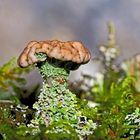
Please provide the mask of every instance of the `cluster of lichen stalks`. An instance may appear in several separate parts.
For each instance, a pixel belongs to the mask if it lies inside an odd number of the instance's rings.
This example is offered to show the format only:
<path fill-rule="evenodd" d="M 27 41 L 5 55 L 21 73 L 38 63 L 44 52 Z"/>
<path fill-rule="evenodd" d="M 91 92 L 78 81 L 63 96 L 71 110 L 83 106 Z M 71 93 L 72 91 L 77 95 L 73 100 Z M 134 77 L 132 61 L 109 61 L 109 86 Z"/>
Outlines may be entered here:
<path fill-rule="evenodd" d="M 67 80 L 68 80 L 69 73 L 69 69 L 66 65 L 65 66 L 66 62 L 62 62 L 58 60 L 48 58 L 47 61 L 39 63 L 37 65 L 42 76 L 44 81 L 43 82 L 43 86 L 39 95 L 38 100 L 33 106 L 33 108 L 37 110 L 36 111 L 35 117 L 32 121 L 33 126 L 39 126 L 39 124 L 45 124 L 47 127 L 52 126 L 57 123 L 57 125 L 51 129 L 50 129 L 45 133 L 66 133 L 70 134 L 71 133 L 69 127 L 74 130 L 77 135 L 81 138 L 88 135 L 93 133 L 93 129 L 95 129 L 96 125 L 91 121 L 93 120 L 88 120 L 87 117 L 83 116 L 81 111 L 77 104 L 77 99 L 76 95 L 71 92 L 68 88 Z M 38 55 L 38 57 L 45 57 L 42 55 Z"/>

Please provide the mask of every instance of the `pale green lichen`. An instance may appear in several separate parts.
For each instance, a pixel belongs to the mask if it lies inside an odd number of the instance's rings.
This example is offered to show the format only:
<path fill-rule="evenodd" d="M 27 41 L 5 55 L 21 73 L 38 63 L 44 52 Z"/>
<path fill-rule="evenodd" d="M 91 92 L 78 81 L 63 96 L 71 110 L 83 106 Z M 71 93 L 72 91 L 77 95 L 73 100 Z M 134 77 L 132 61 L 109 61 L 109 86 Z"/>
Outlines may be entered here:
<path fill-rule="evenodd" d="M 41 124 L 45 124 L 50 129 L 47 129 L 46 133 L 67 133 L 67 134 L 71 133 L 70 129 L 73 129 L 76 134 L 81 138 L 88 135 L 93 133 L 93 129 L 97 128 L 96 127 L 96 124 L 91 121 L 93 120 L 88 120 L 86 116 L 83 116 L 82 112 L 78 106 L 77 103 L 77 99 L 76 95 L 71 92 L 68 88 L 67 80 L 68 80 L 69 73 L 69 69 L 64 66 L 62 67 L 61 64 L 65 65 L 66 63 L 53 59 L 48 59 L 44 62 L 38 63 L 37 66 L 43 78 L 43 86 L 41 90 L 39 97 L 38 95 L 38 100 L 33 106 L 34 109 L 36 109 L 35 119 L 31 121 L 34 126 L 38 126 Z M 42 59 L 41 54 L 40 53 L 38 57 Z M 55 127 L 50 127 L 50 126 L 54 126 Z"/>

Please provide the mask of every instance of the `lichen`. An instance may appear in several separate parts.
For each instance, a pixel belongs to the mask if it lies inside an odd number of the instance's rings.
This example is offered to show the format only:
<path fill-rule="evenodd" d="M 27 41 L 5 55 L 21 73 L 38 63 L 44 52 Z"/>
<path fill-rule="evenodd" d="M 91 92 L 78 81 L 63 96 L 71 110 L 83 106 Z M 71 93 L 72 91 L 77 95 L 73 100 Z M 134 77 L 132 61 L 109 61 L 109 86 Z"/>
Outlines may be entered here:
<path fill-rule="evenodd" d="M 38 101 L 34 103 L 33 107 L 36 111 L 35 117 L 32 121 L 33 126 L 37 127 L 41 124 L 45 124 L 45 125 L 50 128 L 45 132 L 48 133 L 65 133 L 69 134 L 70 133 L 70 129 L 73 129 L 77 135 L 81 138 L 88 135 L 93 133 L 93 128 L 94 130 L 96 126 L 97 125 L 91 121 L 93 120 L 88 120 L 88 118 L 82 114 L 82 112 L 78 106 L 77 103 L 77 99 L 76 95 L 71 92 L 68 88 L 67 80 L 68 80 L 69 73 L 69 69 L 68 69 L 64 66 L 60 65 L 61 62 L 57 60 L 53 59 L 47 59 L 47 61 L 38 63 L 37 66 L 39 69 L 39 71 L 43 78 L 43 85 L 39 96 L 38 97 Z M 42 60 L 41 54 L 40 53 L 39 56 Z M 55 127 L 50 127 L 50 126 L 54 126 Z"/>

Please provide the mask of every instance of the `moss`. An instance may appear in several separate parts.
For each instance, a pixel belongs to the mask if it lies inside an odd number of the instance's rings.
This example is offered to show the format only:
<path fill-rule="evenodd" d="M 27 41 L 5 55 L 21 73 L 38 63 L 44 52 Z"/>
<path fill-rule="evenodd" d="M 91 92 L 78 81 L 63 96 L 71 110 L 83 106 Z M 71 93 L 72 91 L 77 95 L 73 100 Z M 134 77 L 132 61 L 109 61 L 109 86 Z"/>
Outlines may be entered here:
<path fill-rule="evenodd" d="M 43 78 L 43 86 L 41 90 L 39 97 L 38 95 L 38 100 L 33 106 L 34 109 L 36 109 L 35 119 L 31 121 L 34 126 L 37 126 L 45 124 L 49 129 L 47 129 L 46 133 L 67 133 L 67 134 L 71 133 L 71 131 L 76 134 L 80 137 L 86 136 L 92 133 L 96 126 L 92 121 L 93 120 L 88 120 L 86 116 L 83 115 L 81 110 L 80 109 L 77 104 L 77 99 L 76 95 L 71 92 L 68 88 L 67 80 L 68 80 L 69 73 L 69 69 L 64 66 L 64 67 L 61 66 L 60 61 L 58 61 L 53 59 L 49 59 L 45 62 L 42 62 L 37 65 L 41 74 Z"/>

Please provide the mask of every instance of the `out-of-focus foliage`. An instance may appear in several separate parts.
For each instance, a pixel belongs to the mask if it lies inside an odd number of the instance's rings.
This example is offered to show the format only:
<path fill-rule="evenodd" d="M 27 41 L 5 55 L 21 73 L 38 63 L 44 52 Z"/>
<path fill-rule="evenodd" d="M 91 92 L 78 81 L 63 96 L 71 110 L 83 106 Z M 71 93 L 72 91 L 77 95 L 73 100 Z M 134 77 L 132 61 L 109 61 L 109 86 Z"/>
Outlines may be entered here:
<path fill-rule="evenodd" d="M 140 83 L 140 54 L 136 54 L 134 57 L 124 61 L 121 63 L 121 67 L 126 73 L 128 75 L 135 77 L 136 80 L 135 87 L 138 92 L 140 92 L 140 85 L 139 87 Z"/>
<path fill-rule="evenodd" d="M 109 139 L 115 139 L 115 140 L 127 137 L 128 139 L 129 135 L 127 134 L 129 129 L 127 128 L 130 128 L 125 125 L 125 119 L 127 115 L 128 114 L 133 112 L 133 109 L 134 111 L 136 107 L 139 107 L 139 101 L 137 101 L 134 88 L 134 79 L 130 77 L 128 77 L 122 80 L 117 83 L 112 83 L 108 90 L 107 94 L 106 92 L 105 94 L 104 89 L 101 94 L 93 98 L 97 101 L 99 105 L 96 107 L 98 111 L 96 115 L 96 119 L 98 120 L 99 126 L 96 130 L 95 134 L 93 138 L 96 139 L 102 139 L 100 138 Z M 92 94 L 96 94 L 97 93 L 92 92 Z"/>
<path fill-rule="evenodd" d="M 6 92 L 11 93 L 13 95 L 15 95 L 16 93 L 17 96 L 21 93 L 23 92 L 21 88 L 22 86 L 26 84 L 26 81 L 24 77 L 25 75 L 23 74 L 29 73 L 32 68 L 31 67 L 23 69 L 18 66 L 17 65 L 16 58 L 12 58 L 12 59 L 1 67 L 0 68 L 0 90 L 1 96 L 0 94 L 1 98 L 3 96 L 7 96 L 3 94 L 5 93 L 6 95 Z"/>
<path fill-rule="evenodd" d="M 123 61 L 119 64 L 116 63 L 116 59 L 117 59 L 120 53 L 118 46 L 116 43 L 115 30 L 114 24 L 111 21 L 108 25 L 108 29 L 109 33 L 108 38 L 108 43 L 104 45 L 105 44 L 99 45 L 100 55 L 95 59 L 102 64 L 102 69 L 97 72 L 93 78 L 89 75 L 83 75 L 82 80 L 77 82 L 76 86 L 86 86 L 84 81 L 94 84 L 90 87 L 88 84 L 86 89 L 90 89 L 87 91 L 83 91 L 79 90 L 81 94 L 78 94 L 80 98 L 85 98 L 89 100 L 89 106 L 96 106 L 90 110 L 95 110 L 92 113 L 94 122 L 97 121 L 97 128 L 94 134 L 90 136 L 90 139 L 105 139 L 109 140 L 115 139 L 113 140 L 128 139 L 138 139 L 139 134 L 140 134 L 138 121 L 140 120 L 140 116 L 137 114 L 137 118 L 134 112 L 139 109 L 140 105 L 140 94 L 139 90 L 140 86 L 140 55 L 138 54 L 132 58 Z M 87 113 L 91 114 L 87 109 Z M 135 119 L 134 120 L 134 115 L 135 115 Z"/>

